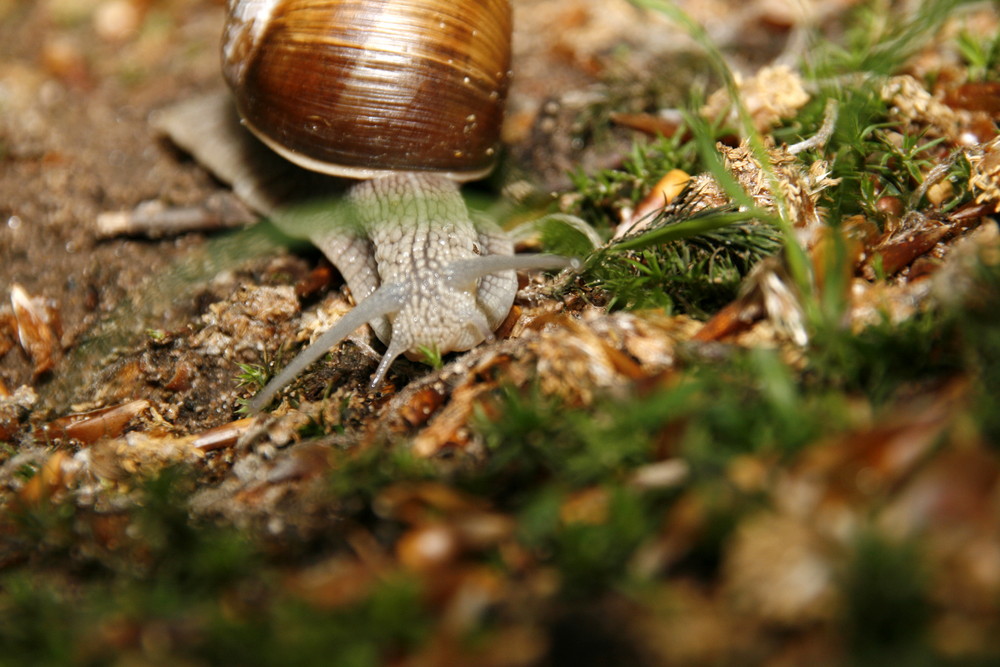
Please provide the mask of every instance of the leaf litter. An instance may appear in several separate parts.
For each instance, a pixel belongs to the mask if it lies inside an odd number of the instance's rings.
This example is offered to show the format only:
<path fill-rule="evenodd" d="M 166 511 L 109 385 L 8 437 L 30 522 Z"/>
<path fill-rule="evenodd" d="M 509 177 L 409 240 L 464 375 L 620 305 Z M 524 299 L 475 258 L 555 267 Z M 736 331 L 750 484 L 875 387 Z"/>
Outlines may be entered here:
<path fill-rule="evenodd" d="M 606 212 L 592 224 L 608 239 L 624 220 L 629 230 L 600 249 L 577 277 L 525 280 L 501 339 L 429 368 L 404 361 L 381 392 L 366 392 L 371 340 L 358 336 L 294 385 L 270 414 L 244 418 L 238 408 L 262 376 L 350 304 L 336 289 L 293 289 L 311 279 L 307 260 L 281 253 L 208 274 L 171 315 L 101 360 L 99 372 L 61 399 L 49 389 L 86 340 L 82 302 L 66 302 L 61 316 L 38 285 L 9 287 L 14 306 L 0 314 L 0 570 L 1 660 L 94 665 L 111 661 L 366 664 L 697 664 L 748 660 L 759 664 L 995 659 L 1000 583 L 996 390 L 998 267 L 996 123 L 993 82 L 965 81 L 964 70 L 1000 77 L 993 44 L 976 63 L 952 58 L 951 21 L 880 80 L 877 96 L 778 70 L 752 70 L 699 107 L 717 165 L 702 159 L 679 194 L 653 189 L 670 170 L 670 145 L 654 142 L 650 179 L 624 178 L 631 152 L 618 148 L 615 168 L 554 202 L 567 213 Z M 726 282 L 721 249 L 669 233 L 697 210 L 745 213 L 743 234 L 768 234 L 786 246 Z M 677 259 L 696 265 L 723 296 L 705 317 L 689 284 L 678 289 L 676 274 L 654 270 Z M 52 75 L 85 91 L 107 73 L 73 65 L 73 46 L 46 44 Z M 102 3 L 100 40 L 142 39 L 114 11 L 152 11 L 142 3 Z M 996 34 L 995 9 L 973 5 L 960 21 L 961 29 Z M 748 33 L 788 30 L 804 17 L 776 17 L 748 10 Z M 793 154 L 788 147 L 819 134 L 830 95 L 839 96 L 837 131 Z M 615 290 L 639 280 L 652 299 L 641 309 L 623 308 Z M 597 12 L 584 3 L 558 18 L 580 29 Z M 741 135 L 733 91 L 743 95 L 751 134 Z M 850 22 L 873 19 L 857 8 L 842 16 L 850 49 Z M 789 104 L 765 93 L 785 76 Z M 39 19 L 16 4 L 2 10 L 28 23 Z M 28 141 L 13 144 L 14 161 L 32 159 Z M 212 188 L 190 165 L 195 190 Z M 141 61 L 155 68 L 155 40 Z M 863 132 L 844 136 L 856 116 Z M 8 213 L 30 219 L 30 207 Z"/>

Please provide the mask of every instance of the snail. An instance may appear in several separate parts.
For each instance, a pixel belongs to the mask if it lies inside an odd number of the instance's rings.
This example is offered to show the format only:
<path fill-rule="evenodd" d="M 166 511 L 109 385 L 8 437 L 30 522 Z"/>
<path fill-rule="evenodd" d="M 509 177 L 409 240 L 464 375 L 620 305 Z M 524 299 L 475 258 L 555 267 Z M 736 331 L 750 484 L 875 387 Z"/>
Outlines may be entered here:
<path fill-rule="evenodd" d="M 299 167 L 322 174 L 356 180 L 345 196 L 346 206 L 315 214 L 306 234 L 340 271 L 358 305 L 289 363 L 248 405 L 257 412 L 286 384 L 353 331 L 368 323 L 388 347 L 372 378 L 371 388 L 379 387 L 398 355 L 418 356 L 422 347 L 442 352 L 467 350 L 488 339 L 509 313 L 517 289 L 516 268 L 565 268 L 568 259 L 550 255 L 514 255 L 512 240 L 493 221 L 469 215 L 458 184 L 486 175 L 494 165 L 510 72 L 511 9 L 508 0 L 229 0 L 222 49 L 223 71 L 242 124 L 275 154 Z M 227 113 L 228 102 L 212 95 L 161 114 L 155 124 L 260 211 L 280 220 L 284 198 L 271 192 L 275 176 L 255 166 L 247 154 L 261 152 Z"/>

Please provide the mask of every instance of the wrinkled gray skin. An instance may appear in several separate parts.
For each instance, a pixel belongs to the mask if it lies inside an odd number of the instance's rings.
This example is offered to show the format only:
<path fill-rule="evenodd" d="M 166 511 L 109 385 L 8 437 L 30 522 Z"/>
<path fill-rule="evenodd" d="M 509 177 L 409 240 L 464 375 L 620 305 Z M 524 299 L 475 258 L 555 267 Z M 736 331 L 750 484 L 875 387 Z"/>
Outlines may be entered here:
<path fill-rule="evenodd" d="M 564 258 L 537 255 L 513 256 L 513 243 L 493 221 L 471 217 L 454 181 L 429 172 L 405 172 L 353 184 L 347 192 L 348 207 L 318 209 L 310 215 L 295 215 L 295 230 L 282 225 L 288 203 L 328 186 L 330 179 L 297 169 L 262 146 L 240 124 L 227 95 L 222 93 L 190 101 L 159 113 L 153 124 L 225 182 L 250 206 L 270 217 L 292 234 L 307 236 L 341 272 L 358 305 L 296 358 L 249 403 L 252 411 L 263 409 L 283 386 L 352 332 L 368 322 L 388 348 L 372 380 L 372 388 L 380 385 L 394 359 L 404 353 L 418 355 L 422 347 L 444 353 L 469 349 L 487 339 L 507 315 L 518 287 L 514 268 L 561 268 L 569 263 Z"/>
<path fill-rule="evenodd" d="M 437 346 L 439 351 L 466 350 L 481 342 L 503 321 L 512 304 L 517 285 L 513 270 L 480 276 L 466 275 L 467 284 L 452 284 L 441 277 L 460 260 L 472 260 L 483 255 L 513 256 L 513 243 L 489 220 L 472 221 L 454 182 L 427 173 L 404 173 L 355 184 L 349 196 L 360 218 L 359 225 L 366 235 L 348 245 L 344 235 L 317 233 L 310 238 L 346 276 L 351 273 L 352 292 L 359 302 L 370 296 L 380 284 L 408 284 L 409 296 L 396 315 L 377 319 L 371 323 L 381 341 L 390 344 L 389 356 L 424 346 Z"/>

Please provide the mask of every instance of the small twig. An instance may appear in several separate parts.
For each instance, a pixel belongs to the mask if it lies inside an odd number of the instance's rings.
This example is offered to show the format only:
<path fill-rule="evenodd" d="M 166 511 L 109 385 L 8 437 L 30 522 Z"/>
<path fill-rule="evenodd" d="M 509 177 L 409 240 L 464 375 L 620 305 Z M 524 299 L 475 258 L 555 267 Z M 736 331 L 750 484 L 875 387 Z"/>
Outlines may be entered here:
<path fill-rule="evenodd" d="M 210 196 L 202 205 L 183 207 L 172 207 L 158 200 L 145 201 L 130 211 L 113 211 L 99 214 L 96 221 L 98 234 L 104 238 L 119 236 L 143 236 L 149 238 L 160 238 L 195 231 L 209 231 L 246 225 L 256 220 L 257 216 L 242 204 L 227 194 Z"/>

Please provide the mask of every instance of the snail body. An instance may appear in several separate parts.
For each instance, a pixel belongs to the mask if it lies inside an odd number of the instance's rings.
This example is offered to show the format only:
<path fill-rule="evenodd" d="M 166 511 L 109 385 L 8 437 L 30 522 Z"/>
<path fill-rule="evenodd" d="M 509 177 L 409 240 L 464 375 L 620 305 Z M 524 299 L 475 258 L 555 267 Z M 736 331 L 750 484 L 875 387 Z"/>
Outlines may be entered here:
<path fill-rule="evenodd" d="M 538 255 L 514 256 L 512 242 L 494 222 L 470 216 L 457 184 L 488 174 L 495 158 L 509 77 L 511 21 L 509 0 L 230 0 L 223 40 L 223 72 L 243 125 L 279 156 L 309 171 L 360 180 L 347 191 L 346 221 L 321 212 L 304 232 L 341 272 L 358 305 L 291 362 L 249 404 L 254 412 L 264 407 L 283 386 L 356 329 L 369 322 L 387 348 L 371 383 L 378 386 L 399 354 L 420 355 L 422 347 L 443 353 L 469 349 L 489 338 L 508 313 L 517 289 L 516 268 L 563 268 L 566 258 Z M 247 166 L 247 149 L 234 147 L 240 129 L 227 120 L 217 99 L 204 104 L 190 103 L 160 118 L 159 126 L 259 210 L 281 222 L 282 198 L 259 194 L 272 185 L 273 176 Z"/>

